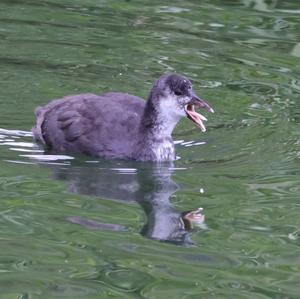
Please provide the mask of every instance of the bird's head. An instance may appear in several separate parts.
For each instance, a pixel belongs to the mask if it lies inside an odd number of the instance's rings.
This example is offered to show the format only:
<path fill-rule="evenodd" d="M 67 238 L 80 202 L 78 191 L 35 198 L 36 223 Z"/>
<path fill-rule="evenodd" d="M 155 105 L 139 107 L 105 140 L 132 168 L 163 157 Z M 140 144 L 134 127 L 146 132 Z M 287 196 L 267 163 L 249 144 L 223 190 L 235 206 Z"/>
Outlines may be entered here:
<path fill-rule="evenodd" d="M 185 77 L 181 75 L 177 74 L 167 74 L 161 76 L 156 82 L 153 87 L 150 94 L 150 98 L 152 97 L 158 104 L 161 114 L 175 119 L 178 121 L 181 117 L 187 117 L 195 123 L 202 131 L 207 131 L 203 122 L 207 120 L 204 116 L 194 110 L 198 108 L 203 108 L 211 112 L 215 112 L 209 105 L 209 104 L 199 97 L 198 97 L 193 89 L 192 83 Z"/>

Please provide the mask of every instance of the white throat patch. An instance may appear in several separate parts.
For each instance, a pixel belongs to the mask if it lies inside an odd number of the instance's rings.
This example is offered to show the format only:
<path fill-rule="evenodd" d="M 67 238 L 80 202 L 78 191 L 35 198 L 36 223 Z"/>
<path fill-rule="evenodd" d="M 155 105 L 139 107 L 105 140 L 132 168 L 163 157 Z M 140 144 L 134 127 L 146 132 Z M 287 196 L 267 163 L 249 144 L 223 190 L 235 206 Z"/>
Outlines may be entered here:
<path fill-rule="evenodd" d="M 162 135 L 167 136 L 171 136 L 171 134 L 176 125 L 181 118 L 186 116 L 186 114 L 184 108 L 180 106 L 175 97 L 171 95 L 168 95 L 167 97 L 161 98 L 159 103 L 160 105 L 159 111 L 158 120 L 162 127 L 160 128 L 161 130 Z"/>

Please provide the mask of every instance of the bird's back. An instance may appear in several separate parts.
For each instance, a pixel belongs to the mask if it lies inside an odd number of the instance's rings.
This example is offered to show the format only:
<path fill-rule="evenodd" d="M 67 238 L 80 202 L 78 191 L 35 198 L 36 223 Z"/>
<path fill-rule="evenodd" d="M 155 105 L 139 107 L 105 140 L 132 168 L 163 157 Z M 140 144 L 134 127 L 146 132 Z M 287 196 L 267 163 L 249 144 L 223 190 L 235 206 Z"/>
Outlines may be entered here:
<path fill-rule="evenodd" d="M 84 94 L 69 96 L 51 102 L 45 106 L 36 109 L 37 120 L 33 132 L 36 140 L 40 141 L 52 151 L 57 152 L 68 152 L 81 154 L 85 154 L 107 158 L 130 158 L 134 147 L 138 137 L 138 129 L 145 105 L 145 101 L 138 97 L 123 93 L 118 93 L 110 92 L 100 96 L 93 94 Z"/>

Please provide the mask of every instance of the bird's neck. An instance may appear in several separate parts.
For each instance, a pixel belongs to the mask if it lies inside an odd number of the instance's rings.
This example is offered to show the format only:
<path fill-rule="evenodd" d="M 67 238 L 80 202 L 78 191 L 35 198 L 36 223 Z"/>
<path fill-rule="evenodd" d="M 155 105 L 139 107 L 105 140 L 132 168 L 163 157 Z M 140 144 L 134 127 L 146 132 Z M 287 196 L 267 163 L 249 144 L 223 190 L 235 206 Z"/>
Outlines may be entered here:
<path fill-rule="evenodd" d="M 137 147 L 141 160 L 169 161 L 175 159 L 175 149 L 173 141 L 171 136 L 172 132 L 176 125 L 179 119 L 178 120 L 173 118 L 167 113 L 167 109 L 160 109 L 163 107 L 156 107 L 152 101 L 148 100 L 146 104 L 143 116 L 140 124 L 139 131 L 139 139 Z"/>
<path fill-rule="evenodd" d="M 142 120 L 141 119 L 140 129 L 143 133 L 150 136 L 152 135 L 158 138 L 167 138 L 171 137 L 171 135 L 179 119 L 175 118 L 171 115 L 169 111 L 171 111 L 172 107 L 157 107 L 153 102 L 148 100 L 146 104 Z"/>

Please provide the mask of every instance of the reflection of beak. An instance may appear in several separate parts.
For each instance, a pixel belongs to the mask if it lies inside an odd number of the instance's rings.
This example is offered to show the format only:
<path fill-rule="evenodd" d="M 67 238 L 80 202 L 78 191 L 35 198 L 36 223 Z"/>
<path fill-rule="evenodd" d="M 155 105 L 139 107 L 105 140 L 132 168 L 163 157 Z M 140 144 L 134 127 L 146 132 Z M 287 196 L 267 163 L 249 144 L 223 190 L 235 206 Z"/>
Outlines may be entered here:
<path fill-rule="evenodd" d="M 209 111 L 210 112 L 214 113 L 214 111 L 207 102 L 206 102 L 200 98 L 193 92 L 191 92 L 191 99 L 189 103 L 185 107 L 185 111 L 187 115 L 187 117 L 193 121 L 204 133 L 206 130 L 205 126 L 203 122 L 207 120 L 204 116 L 199 113 L 198 114 L 195 110 L 195 107 L 203 108 Z"/>
<path fill-rule="evenodd" d="M 184 228 L 187 230 L 191 230 L 193 227 L 193 225 L 197 225 L 196 226 L 204 223 L 205 219 L 205 217 L 202 213 L 203 209 L 201 208 L 196 209 L 191 211 L 181 213 L 181 218 L 184 225 Z"/>

